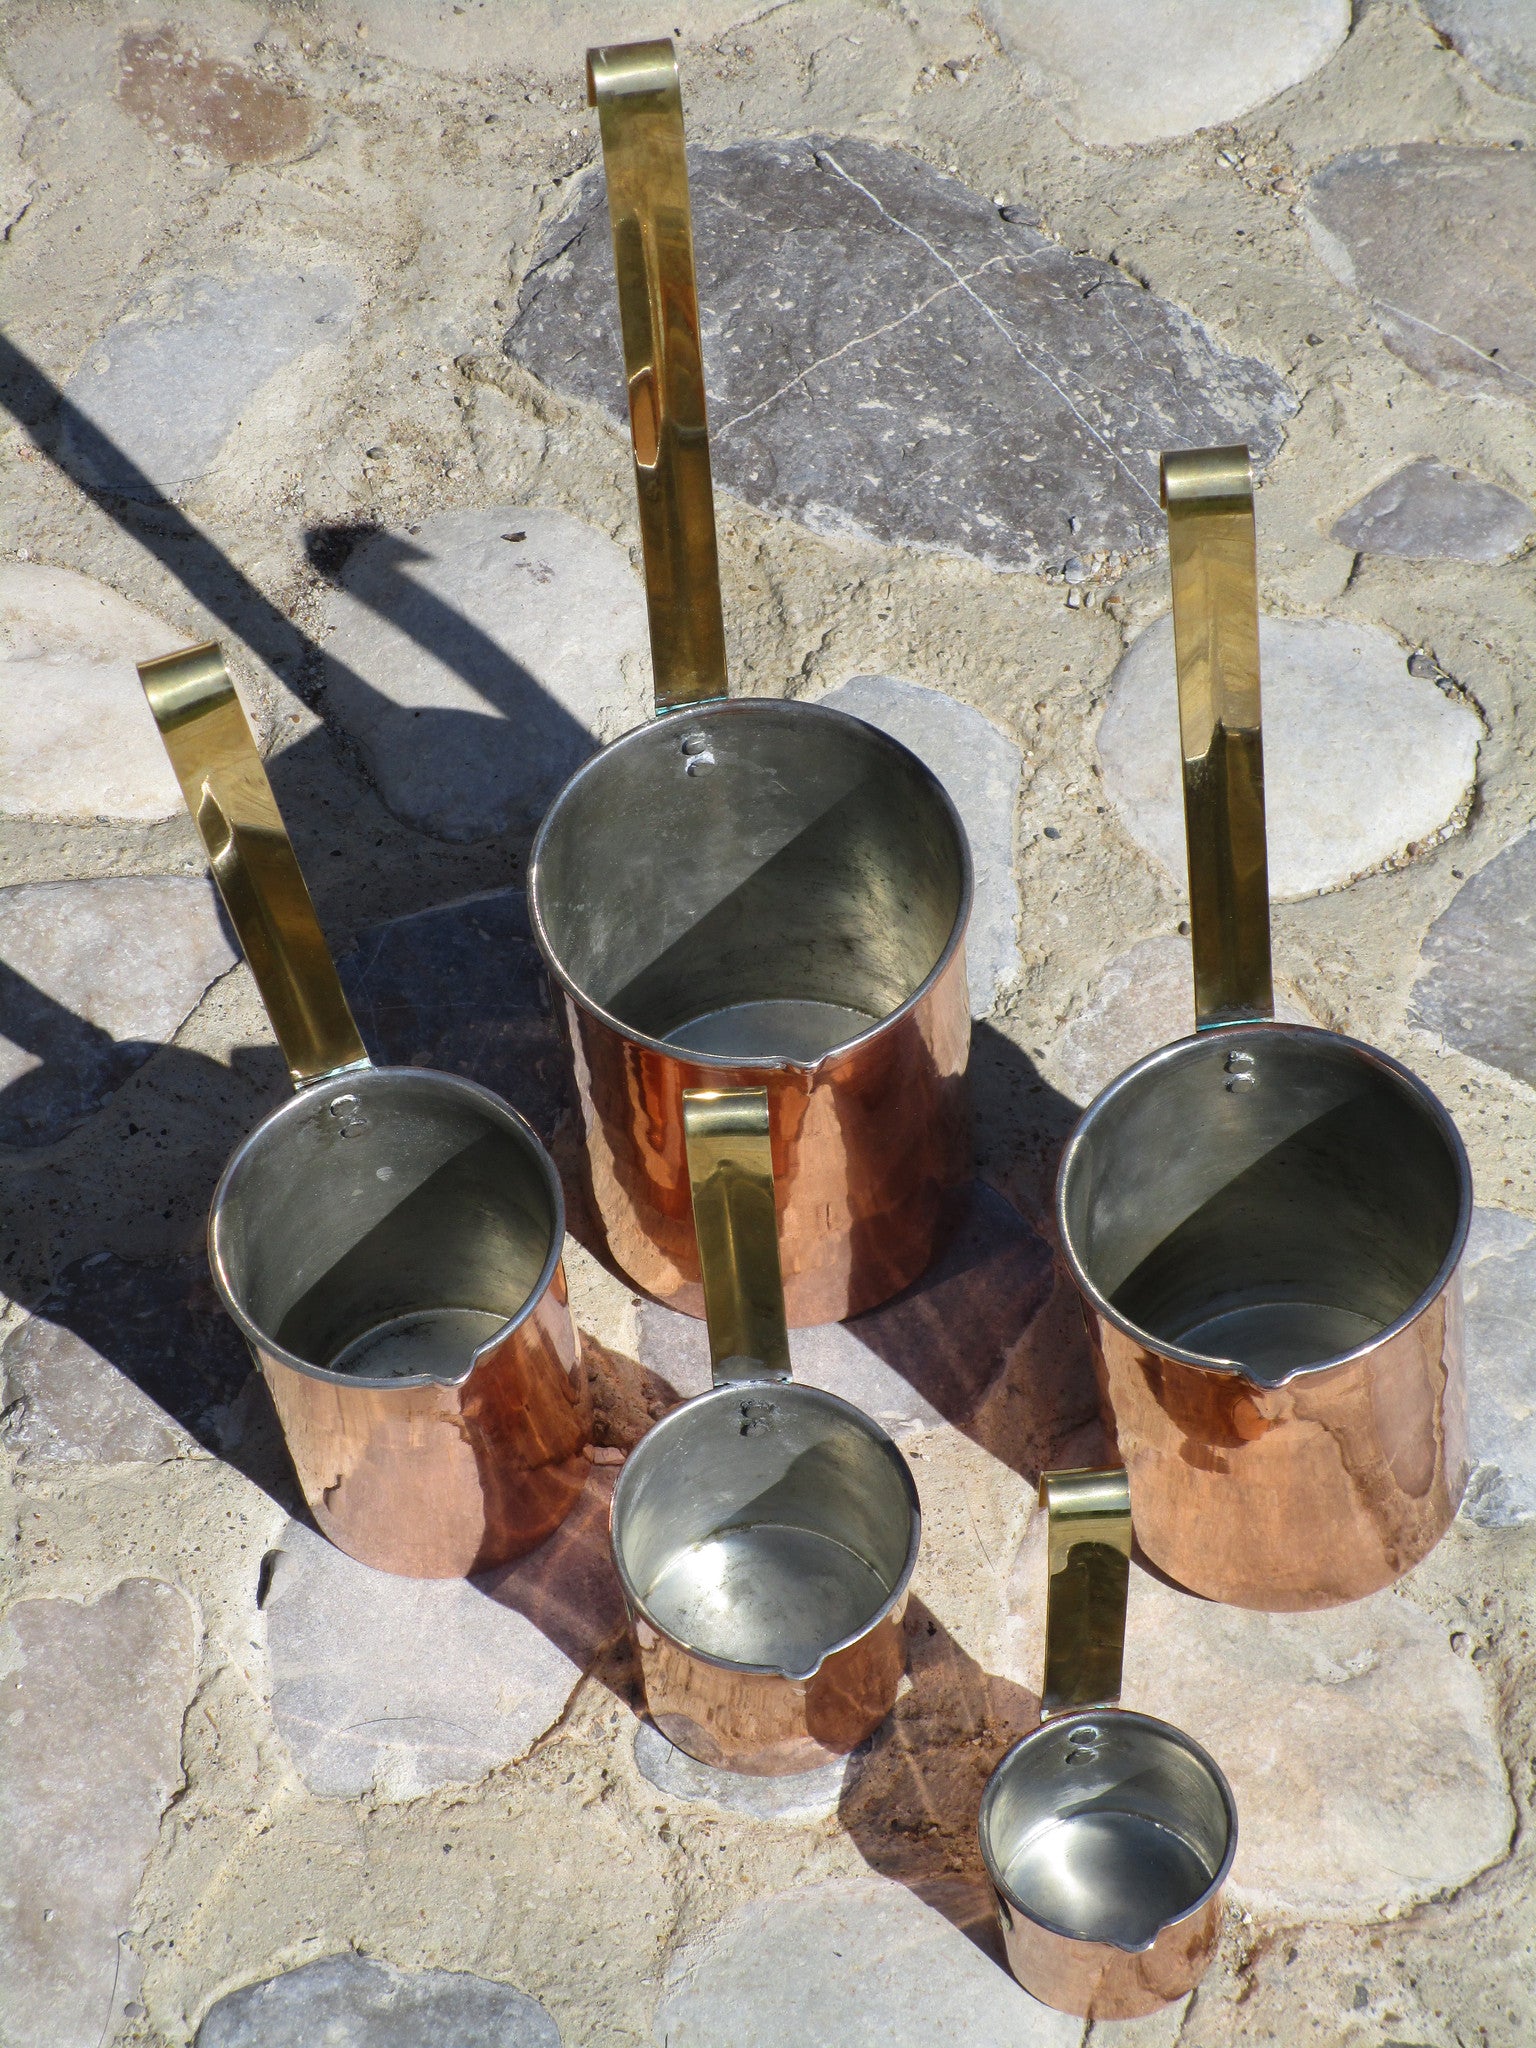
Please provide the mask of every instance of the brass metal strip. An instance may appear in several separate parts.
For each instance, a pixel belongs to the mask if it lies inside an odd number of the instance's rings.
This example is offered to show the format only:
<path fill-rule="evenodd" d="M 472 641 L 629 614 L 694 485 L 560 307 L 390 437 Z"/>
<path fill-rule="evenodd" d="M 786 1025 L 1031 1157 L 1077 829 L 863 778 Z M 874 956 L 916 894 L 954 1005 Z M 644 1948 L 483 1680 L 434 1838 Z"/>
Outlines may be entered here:
<path fill-rule="evenodd" d="M 232 685 L 218 642 L 209 642 L 139 665 L 139 674 L 220 891 L 296 1086 L 369 1064 L 245 714 Z"/>
<path fill-rule="evenodd" d="M 1178 682 L 1197 1030 L 1273 1015 L 1261 717 L 1255 522 L 1249 452 L 1239 446 L 1164 453 L 1160 489 L 1168 520 L 1175 647 Z"/>
<path fill-rule="evenodd" d="M 610 210 L 658 713 L 724 696 L 728 685 L 680 86 L 673 44 L 664 39 L 587 51 L 588 103 L 598 110 Z"/>
<path fill-rule="evenodd" d="M 1120 1695 L 1132 1535 L 1132 1523 L 1127 1477 L 1123 1467 L 1064 1471 L 1043 1475 L 1039 1495 L 1048 1517 L 1048 1574 L 1045 1669 L 1042 1690 L 1042 1717 L 1116 1702 Z"/>
<path fill-rule="evenodd" d="M 714 1380 L 716 1386 L 736 1381 L 791 1380 L 775 1203 L 767 1091 L 762 1089 L 684 1091 L 684 1127 Z"/>

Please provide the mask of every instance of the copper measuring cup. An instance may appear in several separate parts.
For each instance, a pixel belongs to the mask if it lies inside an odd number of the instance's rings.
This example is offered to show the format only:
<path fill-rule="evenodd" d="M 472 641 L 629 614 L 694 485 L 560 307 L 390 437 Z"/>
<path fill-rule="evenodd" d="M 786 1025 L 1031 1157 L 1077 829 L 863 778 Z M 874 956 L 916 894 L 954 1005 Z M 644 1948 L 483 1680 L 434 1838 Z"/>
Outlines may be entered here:
<path fill-rule="evenodd" d="M 765 698 L 729 701 L 678 73 L 670 41 L 589 52 L 589 95 L 600 115 L 612 219 L 658 715 L 586 763 L 555 799 L 533 846 L 527 889 L 532 926 L 558 995 L 581 1103 L 594 1206 L 616 1263 L 647 1293 L 695 1316 L 704 1306 L 683 1149 L 681 1099 L 689 1087 L 752 1086 L 768 1091 L 787 1320 L 796 1325 L 838 1320 L 886 1300 L 922 1273 L 932 1257 L 946 1191 L 970 1175 L 965 1083 L 970 1024 L 963 946 L 973 889 L 969 843 L 953 803 L 923 762 L 873 726 L 827 707 Z"/>
<path fill-rule="evenodd" d="M 548 1537 L 574 1505 L 587 1477 L 591 1405 L 565 1296 L 563 1195 L 551 1160 L 527 1124 L 499 1097 L 469 1081 L 419 1068 L 372 1066 L 351 1015 L 261 760 L 215 642 L 140 665 L 139 674 L 298 1092 L 242 1141 L 220 1177 L 209 1221 L 211 1273 L 227 1311 L 248 1340 L 271 1394 L 306 1501 L 323 1533 L 360 1562 L 416 1577 L 453 1577 L 510 1559 Z"/>
<path fill-rule="evenodd" d="M 611 1546 L 631 1618 L 651 1720 L 677 1747 L 705 1763 L 755 1775 L 805 1772 L 853 1750 L 889 1714 L 906 1661 L 902 1621 L 920 1539 L 920 1511 L 911 1471 L 889 1436 L 859 1410 L 837 1396 L 792 1382 L 778 1260 L 767 1093 L 760 1090 L 687 1091 L 683 1116 L 705 1291 L 714 1386 L 657 1422 L 628 1458 L 613 1492 Z"/>
<path fill-rule="evenodd" d="M 1118 1707 L 1132 1531 L 1126 1474 L 1118 1469 L 1047 1474 L 1040 1484 L 1050 1530 L 1046 1657 L 1041 1725 L 1007 1751 L 981 1798 L 979 1833 L 1011 1971 L 1030 1995 L 1061 2010 L 1098 2021 L 1141 2017 L 1189 1993 L 1203 1976 L 1220 1937 L 1221 1893 L 1237 1847 L 1237 1817 L 1231 1790 L 1220 1768 L 1196 1742 L 1166 1722 Z"/>
<path fill-rule="evenodd" d="M 1198 1031 L 1134 1064 L 1088 1106 L 1064 1155 L 1056 1193 L 1062 1245 L 1081 1293 L 1146 1555 L 1179 1583 L 1215 1599 L 1272 1610 L 1326 1607 L 1381 1589 L 1418 1562 L 1451 1524 L 1468 1477 L 1459 1271 L 1473 1195 L 1466 1153 L 1448 1112 L 1421 1080 L 1386 1054 L 1334 1032 L 1273 1021 L 1260 713 L 1254 516 L 1246 448 L 1166 454 L 1162 468 L 1169 523 Z"/>

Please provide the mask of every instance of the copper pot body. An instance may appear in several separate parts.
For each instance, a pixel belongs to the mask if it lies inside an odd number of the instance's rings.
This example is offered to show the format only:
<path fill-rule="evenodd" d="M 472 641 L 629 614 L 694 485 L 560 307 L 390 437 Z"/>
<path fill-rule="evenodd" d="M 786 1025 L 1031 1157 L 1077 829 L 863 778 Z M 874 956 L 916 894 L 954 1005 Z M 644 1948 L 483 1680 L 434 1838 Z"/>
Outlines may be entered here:
<path fill-rule="evenodd" d="M 528 886 L 533 927 L 557 991 L 582 1116 L 592 1202 L 614 1262 L 648 1295 L 695 1316 L 704 1309 L 682 1133 L 681 1095 L 691 1088 L 767 1089 L 787 1320 L 796 1326 L 839 1320 L 885 1301 L 919 1276 L 933 1257 L 946 1193 L 970 1175 L 966 1078 L 970 1025 L 963 942 L 973 888 L 968 844 L 950 799 L 917 757 L 862 721 L 818 705 L 747 699 L 677 713 L 624 737 L 582 768 L 553 804 L 535 843 Z"/>
<path fill-rule="evenodd" d="M 1471 1215 L 1471 1178 L 1463 1146 L 1443 1105 L 1403 1066 L 1359 1042 L 1306 1027 L 1265 1023 L 1228 1026 L 1164 1048 L 1125 1073 L 1087 1109 L 1063 1161 L 1057 1203 L 1063 1246 L 1082 1295 L 1101 1387 L 1128 1475 L 1137 1538 L 1150 1562 L 1196 1594 L 1242 1606 L 1279 1611 L 1329 1607 L 1391 1584 L 1426 1555 L 1453 1520 L 1469 1473 L 1459 1264 Z"/>

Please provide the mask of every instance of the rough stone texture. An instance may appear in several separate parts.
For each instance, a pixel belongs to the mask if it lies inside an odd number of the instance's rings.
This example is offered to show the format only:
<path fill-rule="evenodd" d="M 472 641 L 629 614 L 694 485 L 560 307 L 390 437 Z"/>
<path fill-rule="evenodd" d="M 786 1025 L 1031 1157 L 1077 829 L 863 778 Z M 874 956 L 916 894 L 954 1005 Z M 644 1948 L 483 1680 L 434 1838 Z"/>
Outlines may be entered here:
<path fill-rule="evenodd" d="M 35 884 L 0 891 L 0 1144 L 34 1146 L 50 1142 L 89 1115 L 178 1028 L 211 983 L 236 961 L 211 881 L 176 877 L 126 878 Z"/>
<path fill-rule="evenodd" d="M 1401 644 L 1379 628 L 1342 621 L 1262 617 L 1260 622 L 1269 885 L 1273 900 L 1293 900 L 1334 889 L 1431 846 L 1463 823 L 1474 785 L 1481 726 L 1475 713 L 1427 680 L 1410 676 Z M 1182 883 L 1186 862 L 1172 620 L 1169 616 L 1145 631 L 1119 663 L 1097 741 L 1106 787 L 1131 837 Z"/>
<path fill-rule="evenodd" d="M 276 372 L 313 349 L 340 341 L 356 310 L 356 287 L 344 270 L 316 261 L 303 268 L 267 268 L 237 261 L 230 275 L 200 275 L 149 286 L 94 348 L 65 386 L 68 397 L 87 424 L 65 424 L 64 451 L 91 483 L 131 496 L 146 495 L 146 485 L 172 494 L 200 479 L 244 413 Z"/>
<path fill-rule="evenodd" d="M 1072 1018 L 1054 1047 L 1050 1067 L 1077 1103 L 1086 1104 L 1126 1068 L 1159 1047 L 1195 1030 L 1192 968 L 1189 939 L 1173 934 L 1142 941 L 1111 962 L 1083 1008 Z M 1281 984 L 1276 990 L 1276 1015 L 1286 1021 L 1309 1023 L 1317 1021 L 1293 991 Z"/>
<path fill-rule="evenodd" d="M 7 235 L 27 205 L 33 182 L 32 172 L 21 159 L 30 110 L 8 81 L 0 80 L 0 236 Z"/>
<path fill-rule="evenodd" d="M 1281 378 L 1256 360 L 1223 353 L 1196 322 L 1107 264 L 1073 254 L 905 152 L 841 137 L 693 151 L 690 175 L 715 481 L 753 504 L 800 515 L 813 529 L 967 554 L 996 567 L 1060 566 L 1074 552 L 1149 548 L 1163 537 L 1156 492 L 1159 449 L 1245 439 L 1262 466 L 1277 450 L 1294 404 Z M 535 374 L 622 417 L 623 391 L 606 190 L 595 176 L 543 245 L 506 345 Z"/>
<path fill-rule="evenodd" d="M 1527 99 L 1536 99 L 1536 4 L 1531 0 L 1424 0 L 1425 11 L 1436 29 L 1451 40 L 1458 52 L 1498 91 Z"/>
<path fill-rule="evenodd" d="M 329 699 L 337 717 L 358 742 L 382 797 L 399 817 L 446 840 L 465 842 L 535 825 L 563 781 L 599 744 L 640 723 L 649 711 L 649 641 L 642 591 L 626 552 L 594 529 L 562 513 L 501 507 L 440 513 L 412 528 L 379 531 L 351 553 L 329 607 Z"/>
<path fill-rule="evenodd" d="M 181 1729 L 195 1674 L 193 1616 L 182 1592 L 156 1579 L 128 1579 L 89 1606 L 63 1600 L 24 1600 L 11 1607 L 0 1629 L 0 1979 L 5 1984 L 3 2029 L 6 2048 L 98 2048 L 111 2037 L 136 1989 L 140 1964 L 128 1942 L 129 1913 L 169 1799 L 181 1780 Z"/>
<path fill-rule="evenodd" d="M 1533 1367 L 1531 1331 L 1536 1325 L 1536 1223 L 1497 1207 L 1476 1208 L 1463 1264 L 1466 1318 L 1468 1426 L 1475 1468 L 1461 1512 L 1490 1529 L 1510 1526 L 1536 1519 L 1536 1373 Z"/>
<path fill-rule="evenodd" d="M 0 563 L 0 723 L 6 742 L 0 757 L 0 813 L 85 821 L 102 817 L 143 823 L 175 816 L 181 809 L 182 797 L 133 665 L 185 644 L 186 637 L 89 577 L 36 564 Z"/>
<path fill-rule="evenodd" d="M 209 2011 L 197 2032 L 195 2048 L 332 2048 L 482 2048 L 560 2048 L 560 2031 L 540 2003 L 512 1987 L 463 1973 L 438 1970 L 404 1972 L 384 1963 L 349 1954 L 328 1957 L 222 1997 Z"/>
<path fill-rule="evenodd" d="M 314 109 L 290 87 L 231 63 L 209 57 L 183 40 L 172 27 L 128 32 L 120 46 L 119 101 L 150 133 L 167 142 L 202 149 L 231 165 L 282 161 L 304 153 L 314 136 Z"/>
<path fill-rule="evenodd" d="M 1536 399 L 1536 329 L 1529 316 L 1536 282 L 1536 185 L 1528 153 L 1414 143 L 1341 155 L 1315 176 L 1308 187 L 1309 223 L 1320 254 L 1342 283 L 1366 297 L 1388 347 L 1431 381 L 1453 391 L 1530 402 Z"/>
<path fill-rule="evenodd" d="M 1455 559 L 1477 562 L 1498 562 L 1518 550 L 1536 529 L 1536 516 L 1522 498 L 1430 458 L 1423 458 L 1405 466 L 1362 498 L 1335 522 L 1331 536 L 1344 545 L 1369 554 L 1395 555 L 1415 559 Z"/>
<path fill-rule="evenodd" d="M 1466 1053 L 1531 1085 L 1536 1083 L 1536 834 L 1527 830 L 1466 882 L 1430 928 L 1423 947 L 1423 969 L 1412 995 L 1408 1020 Z"/>
<path fill-rule="evenodd" d="M 1052 104 L 1071 133 L 1092 144 L 1111 147 L 1179 136 L 1234 119 L 1300 82 L 1328 60 L 1350 32 L 1349 0 L 1181 0 L 987 0 L 983 11 L 1032 89 Z"/>
<path fill-rule="evenodd" d="M 972 1015 L 985 1018 L 1018 973 L 1017 921 L 1020 901 L 1012 870 L 1013 830 L 1021 777 L 1019 748 L 977 710 L 930 689 L 889 676 L 854 676 L 819 701 L 858 716 L 891 735 L 917 755 L 943 783 L 961 815 L 970 844 L 975 874 L 975 898 L 966 941 Z"/>
<path fill-rule="evenodd" d="M 636 1725 L 634 1748 L 635 1766 L 649 1783 L 672 1798 L 779 1822 L 825 1819 L 836 1811 L 848 1780 L 856 1774 L 860 1758 L 856 1755 L 809 1772 L 776 1777 L 756 1777 L 703 1765 L 670 1743 L 648 1720 Z"/>
<path fill-rule="evenodd" d="M 937 2041 L 964 2041 L 968 2048 L 1078 2048 L 1084 2024 L 1038 2005 L 946 1919 L 896 1883 L 875 1879 L 809 1886 L 745 1906 L 705 1938 L 674 1957 L 652 2035 L 659 2048 L 773 2048 L 792 2042 L 834 2041 L 852 2048 L 925 2048 Z"/>

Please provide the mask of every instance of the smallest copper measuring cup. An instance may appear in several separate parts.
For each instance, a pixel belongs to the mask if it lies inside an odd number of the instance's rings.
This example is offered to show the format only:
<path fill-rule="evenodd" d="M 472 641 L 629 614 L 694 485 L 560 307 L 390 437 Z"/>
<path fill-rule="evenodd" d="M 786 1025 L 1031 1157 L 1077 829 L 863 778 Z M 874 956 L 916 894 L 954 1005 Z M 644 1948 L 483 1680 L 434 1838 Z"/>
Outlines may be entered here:
<path fill-rule="evenodd" d="M 684 1125 L 712 1361 L 714 1388 L 675 1408 L 632 1451 L 614 1491 L 611 1527 L 613 1555 L 629 1609 L 651 1720 L 677 1747 L 706 1764 L 756 1776 L 804 1772 L 854 1750 L 889 1714 L 906 1661 L 902 1621 L 920 1538 L 920 1511 L 911 1472 L 891 1438 L 857 1408 L 830 1393 L 792 1383 L 778 1250 L 767 1092 L 762 1089 L 686 1091 Z"/>
<path fill-rule="evenodd" d="M 1222 1891 L 1237 1845 L 1237 1819 L 1232 1793 L 1220 1768 L 1193 1739 L 1161 1720 L 1119 1707 L 1132 1526 L 1126 1472 L 1116 1469 L 1049 1473 L 1040 1484 L 1048 1519 L 1049 1578 L 1042 1724 L 1008 1751 L 982 1794 L 980 1847 L 992 1884 L 1010 1969 L 1029 1994 L 1060 2010 L 1098 2021 L 1142 2017 L 1187 1994 L 1203 1976 L 1219 1939 Z"/>

